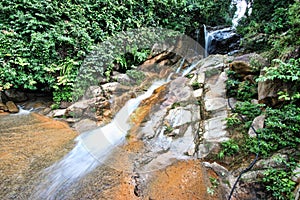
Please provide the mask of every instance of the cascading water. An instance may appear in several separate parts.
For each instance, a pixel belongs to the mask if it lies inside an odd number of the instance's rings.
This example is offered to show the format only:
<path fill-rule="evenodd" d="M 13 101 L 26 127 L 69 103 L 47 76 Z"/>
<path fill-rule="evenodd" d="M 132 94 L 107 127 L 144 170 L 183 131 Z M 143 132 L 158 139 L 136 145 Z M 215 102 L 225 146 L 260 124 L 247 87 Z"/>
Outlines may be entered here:
<path fill-rule="evenodd" d="M 42 175 L 44 178 L 43 182 L 37 187 L 35 193 L 31 197 L 31 199 L 57 199 L 60 193 L 84 176 L 93 170 L 103 162 L 105 161 L 106 157 L 111 150 L 119 144 L 123 142 L 127 133 L 131 126 L 128 122 L 130 115 L 138 106 L 141 101 L 151 96 L 154 90 L 165 83 L 165 81 L 157 81 L 144 94 L 128 101 L 125 105 L 116 115 L 112 122 L 105 126 L 83 134 L 76 138 L 77 143 L 74 149 L 70 152 L 61 160 L 43 171 Z"/>
<path fill-rule="evenodd" d="M 239 22 L 245 15 L 247 10 L 248 4 L 246 0 L 233 0 L 231 4 L 232 5 L 236 5 L 236 9 L 237 9 L 232 20 L 232 27 L 235 28 L 236 28 Z"/>
<path fill-rule="evenodd" d="M 236 11 L 232 20 L 232 27 L 229 27 L 209 32 L 208 33 L 207 28 L 204 24 L 203 27 L 205 42 L 205 57 L 206 57 L 216 49 L 215 45 L 212 45 L 213 41 L 222 41 L 227 40 L 234 37 L 236 35 L 235 30 L 240 20 L 245 16 L 247 9 L 248 7 L 249 9 L 250 4 L 248 4 L 246 0 L 232 0 L 231 5 L 232 7 L 236 5 Z M 249 15 L 251 11 L 251 9 L 250 8 L 249 11 Z"/>

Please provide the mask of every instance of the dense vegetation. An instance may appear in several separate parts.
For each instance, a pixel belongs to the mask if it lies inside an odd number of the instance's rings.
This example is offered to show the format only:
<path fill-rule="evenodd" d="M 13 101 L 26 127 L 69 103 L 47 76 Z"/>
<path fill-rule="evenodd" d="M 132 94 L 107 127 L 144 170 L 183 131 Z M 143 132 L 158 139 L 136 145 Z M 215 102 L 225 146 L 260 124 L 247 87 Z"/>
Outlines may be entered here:
<path fill-rule="evenodd" d="M 252 52 L 254 51 L 259 52 L 267 58 L 271 62 L 270 66 L 261 66 L 264 73 L 257 72 L 254 77 L 255 83 L 243 80 L 240 76 L 230 69 L 227 73 L 229 78 L 226 84 L 228 96 L 234 97 L 241 101 L 236 106 L 234 111 L 227 119 L 227 125 L 232 134 L 232 139 L 226 142 L 221 145 L 222 149 L 219 154 L 219 159 L 224 159 L 225 156 L 235 156 L 235 158 L 240 159 L 251 154 L 258 154 L 263 158 L 271 158 L 281 167 L 277 168 L 271 167 L 264 172 L 263 177 L 259 180 L 268 192 L 269 198 L 274 199 L 294 199 L 293 193 L 297 184 L 291 180 L 295 169 L 299 164 L 300 155 L 299 151 L 300 143 L 300 103 L 299 99 L 300 79 L 300 51 L 299 53 L 300 45 L 300 2 L 292 0 L 262 0 L 260 1 L 252 1 L 252 11 L 251 15 L 244 19 L 238 30 L 244 37 L 242 44 L 246 51 Z M 249 101 L 257 98 L 257 83 L 267 81 L 275 83 L 281 83 L 287 87 L 278 93 L 279 103 L 275 106 L 271 104 L 254 104 Z M 248 131 L 254 118 L 263 114 L 266 116 L 264 128 L 257 130 L 257 137 L 249 137 Z M 288 152 L 288 156 L 284 158 L 277 152 Z"/>
<path fill-rule="evenodd" d="M 243 44 L 248 50 L 253 51 L 266 52 L 268 57 L 271 59 L 278 58 L 282 58 L 284 61 L 292 57 L 299 57 L 298 51 L 300 44 L 299 35 L 300 37 L 300 17 L 299 19 L 300 11 L 300 2 L 296 0 L 262 0 L 258 1 L 253 1 L 252 12 L 250 16 L 244 19 L 238 30 L 245 37 L 243 43 Z"/>
<path fill-rule="evenodd" d="M 0 4 L 0 43 L 0 91 L 10 88 L 15 88 L 33 90 L 45 90 L 53 92 L 55 102 L 72 101 L 71 93 L 78 70 L 84 59 L 93 47 L 119 32 L 144 27 L 160 27 L 179 31 L 183 33 L 192 34 L 204 23 L 215 25 L 230 23 L 229 9 L 230 1 L 225 0 L 213 1 L 207 0 L 203 1 L 173 0 L 152 0 L 142 1 L 132 0 L 128 1 L 92 0 L 85 1 L 75 0 L 52 1 L 48 0 L 2 0 Z"/>
<path fill-rule="evenodd" d="M 229 24 L 231 19 L 230 0 L 151 0 L 143 1 L 131 0 L 127 1 L 95 0 L 2 0 L 0 6 L 0 91 L 12 88 L 17 88 L 21 90 L 36 90 L 52 92 L 54 101 L 71 101 L 74 82 L 79 69 L 87 55 L 99 44 L 122 31 L 146 27 L 160 27 L 174 30 L 191 35 L 203 24 L 208 24 L 212 26 Z M 221 149 L 218 158 L 223 159 L 227 156 L 241 156 L 245 157 L 250 154 L 259 153 L 261 157 L 268 157 L 279 151 L 286 150 L 290 151 L 288 159 L 277 158 L 278 162 L 282 164 L 282 169 L 267 169 L 261 181 L 274 199 L 293 199 L 291 195 L 295 187 L 295 183 L 291 179 L 292 173 L 299 161 L 300 129 L 300 38 L 300 0 L 253 0 L 251 7 L 253 13 L 243 20 L 237 31 L 244 36 L 242 46 L 249 52 L 257 51 L 269 59 L 271 65 L 265 68 L 265 75 L 260 75 L 258 70 L 253 82 L 243 80 L 233 71 L 228 71 L 228 80 L 226 84 L 228 91 L 228 96 L 237 98 L 241 102 L 237 104 L 235 110 L 227 120 L 227 125 L 230 130 L 241 134 L 221 144 Z M 279 96 L 281 103 L 275 107 L 270 105 L 252 104 L 251 100 L 257 98 L 257 83 L 267 81 L 281 81 L 289 86 L 289 90 L 280 91 Z M 149 55 L 149 49 L 132 49 L 131 54 L 121 55 L 115 55 L 115 62 L 133 76 L 140 76 L 136 71 L 131 70 L 130 66 L 139 64 Z M 265 128 L 258 131 L 258 138 L 249 137 L 247 133 L 254 118 L 262 114 L 266 114 Z M 244 116 L 244 121 L 240 119 L 239 115 Z"/>

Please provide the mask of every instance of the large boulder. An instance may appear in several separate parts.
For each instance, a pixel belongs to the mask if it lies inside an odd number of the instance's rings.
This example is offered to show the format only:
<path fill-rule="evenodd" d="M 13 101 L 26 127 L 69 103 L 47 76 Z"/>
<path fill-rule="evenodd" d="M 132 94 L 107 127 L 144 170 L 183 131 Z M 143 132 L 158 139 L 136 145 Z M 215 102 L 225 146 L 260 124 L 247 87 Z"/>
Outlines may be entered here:
<path fill-rule="evenodd" d="M 8 99 L 8 100 L 19 103 L 20 102 L 26 101 L 28 99 L 27 95 L 23 92 L 19 91 L 15 89 L 10 89 L 8 90 L 7 90 L 4 92 Z"/>
<path fill-rule="evenodd" d="M 248 135 L 251 137 L 256 137 L 256 134 L 254 130 L 253 131 L 253 127 L 257 132 L 258 129 L 262 129 L 264 127 L 265 117 L 267 116 L 263 115 L 261 115 L 257 117 L 253 120 L 252 124 L 252 128 L 251 126 L 248 132 Z"/>
<path fill-rule="evenodd" d="M 229 64 L 229 68 L 233 71 L 240 75 L 243 79 L 245 79 L 251 75 L 258 74 L 261 69 L 262 68 L 269 65 L 266 59 L 265 59 L 261 56 L 259 54 L 253 53 L 249 53 L 251 54 L 247 54 L 234 58 L 233 62 Z"/>
<path fill-rule="evenodd" d="M 13 101 L 8 101 L 7 103 L 6 101 L 6 106 L 9 112 L 14 113 L 18 113 L 19 112 L 19 108 L 17 107 Z"/>
<path fill-rule="evenodd" d="M 266 80 L 268 81 L 258 83 L 258 97 L 259 103 L 265 104 L 267 105 L 274 106 L 278 105 L 281 101 L 277 98 L 279 97 L 278 92 L 281 91 L 287 91 L 288 89 L 288 85 L 279 80 L 273 80 L 275 81 Z"/>

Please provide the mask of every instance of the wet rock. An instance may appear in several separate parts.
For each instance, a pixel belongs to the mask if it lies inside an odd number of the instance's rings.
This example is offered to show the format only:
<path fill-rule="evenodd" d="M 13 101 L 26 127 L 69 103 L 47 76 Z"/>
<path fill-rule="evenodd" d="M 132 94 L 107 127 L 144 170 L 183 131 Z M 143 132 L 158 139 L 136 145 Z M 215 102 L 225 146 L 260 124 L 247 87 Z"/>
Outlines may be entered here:
<path fill-rule="evenodd" d="M 211 40 L 210 38 L 210 43 L 208 51 L 209 54 L 226 54 L 232 51 L 239 49 L 240 44 L 240 40 L 241 36 L 239 34 L 235 33 L 233 29 L 229 28 L 223 28 L 225 29 L 218 30 L 211 33 L 210 34 Z"/>
<path fill-rule="evenodd" d="M 253 120 L 252 125 L 252 127 L 257 131 L 258 129 L 262 129 L 264 126 L 265 117 L 266 117 L 265 115 L 261 115 L 257 117 Z M 250 126 L 249 132 L 248 130 L 248 135 L 251 137 L 256 137 L 256 134 L 252 128 Z"/>
<path fill-rule="evenodd" d="M 73 125 L 73 126 L 77 132 L 81 133 L 97 128 L 97 125 L 95 121 L 88 119 L 85 119 L 81 120 Z"/>
<path fill-rule="evenodd" d="M 28 197 L 32 194 L 33 180 L 38 177 L 39 172 L 49 166 L 56 161 L 62 158 L 73 146 L 73 140 L 77 134 L 69 128 L 67 124 L 33 113 L 26 115 L 11 115 L 1 116 L 0 125 L 0 154 L 1 158 L 0 167 L 0 178 L 1 176 L 0 188 L 2 188 L 0 192 L 0 199 L 31 199 Z"/>
<path fill-rule="evenodd" d="M 26 101 L 28 99 L 27 95 L 23 92 L 18 91 L 15 89 L 8 89 L 10 90 L 5 90 L 5 92 L 4 92 L 8 99 L 9 100 L 17 103 L 20 102 Z"/>
<path fill-rule="evenodd" d="M 19 111 L 19 109 L 13 101 L 8 101 L 7 103 L 6 101 L 6 106 L 9 112 L 12 113 L 18 113 Z"/>

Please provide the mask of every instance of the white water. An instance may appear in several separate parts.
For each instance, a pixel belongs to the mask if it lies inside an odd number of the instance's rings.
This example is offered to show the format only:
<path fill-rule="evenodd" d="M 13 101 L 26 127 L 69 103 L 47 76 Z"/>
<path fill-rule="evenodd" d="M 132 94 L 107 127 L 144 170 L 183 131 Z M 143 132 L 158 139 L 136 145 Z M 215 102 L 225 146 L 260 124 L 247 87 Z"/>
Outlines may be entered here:
<path fill-rule="evenodd" d="M 247 0 L 233 0 L 232 3 L 232 5 L 235 4 L 237 9 L 232 20 L 232 24 L 233 28 L 236 28 L 240 20 L 245 16 L 248 6 L 247 2 L 245 1 Z"/>
<path fill-rule="evenodd" d="M 130 124 L 128 122 L 130 115 L 138 106 L 143 99 L 150 97 L 154 90 L 165 83 L 164 81 L 156 82 L 143 94 L 134 99 L 129 100 L 125 105 L 116 115 L 113 121 L 109 124 L 105 126 L 83 134 L 76 138 L 77 143 L 74 149 L 70 152 L 60 161 L 46 169 L 42 174 L 45 178 L 44 182 L 40 183 L 31 199 L 57 199 L 57 195 L 66 188 L 103 163 L 111 150 L 124 141 L 127 132 L 130 128 Z"/>
<path fill-rule="evenodd" d="M 21 106 L 18 106 L 19 110 L 19 112 L 12 115 L 26 115 L 30 114 L 33 109 L 28 110 L 24 110 Z"/>
<path fill-rule="evenodd" d="M 191 64 L 188 68 L 183 71 L 182 76 L 183 77 L 190 73 L 202 60 L 200 58 L 200 60 L 196 62 Z"/>
<path fill-rule="evenodd" d="M 209 53 L 209 48 L 213 39 L 218 35 L 225 39 L 229 38 L 233 32 L 238 25 L 240 20 L 245 16 L 247 9 L 250 5 L 250 2 L 248 5 L 246 0 L 232 0 L 231 5 L 232 6 L 234 6 L 235 5 L 237 10 L 236 11 L 232 20 L 232 27 L 224 28 L 219 30 L 211 31 L 213 32 L 208 32 L 205 25 L 202 26 L 204 26 L 204 30 L 205 48 L 205 57 L 207 57 Z M 251 9 L 249 12 L 250 15 L 251 11 Z"/>
<path fill-rule="evenodd" d="M 185 58 L 183 58 L 179 66 L 176 71 L 176 73 L 177 75 L 180 71 L 185 61 Z"/>

